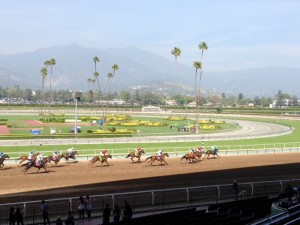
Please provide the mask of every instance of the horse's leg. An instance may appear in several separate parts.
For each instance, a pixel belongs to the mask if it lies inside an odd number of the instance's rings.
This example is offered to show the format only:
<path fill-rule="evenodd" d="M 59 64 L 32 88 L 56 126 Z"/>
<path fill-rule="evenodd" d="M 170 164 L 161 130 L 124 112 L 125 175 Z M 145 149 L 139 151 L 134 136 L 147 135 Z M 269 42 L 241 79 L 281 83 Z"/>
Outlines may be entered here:
<path fill-rule="evenodd" d="M 44 170 L 48 173 L 48 171 L 45 166 L 43 166 Z"/>
<path fill-rule="evenodd" d="M 20 167 L 22 162 L 23 162 L 22 158 L 18 164 L 18 167 Z"/>
<path fill-rule="evenodd" d="M 25 167 L 24 170 L 21 171 L 25 173 L 24 174 L 27 172 L 28 168 L 28 167 Z"/>
<path fill-rule="evenodd" d="M 152 160 L 154 159 L 151 159 L 151 166 L 155 160 L 156 159 Z M 150 161 L 149 160 L 149 162 L 150 162 Z"/>
<path fill-rule="evenodd" d="M 166 165 L 168 165 L 168 164 L 165 160 L 164 158 L 162 161 L 165 162 Z"/>

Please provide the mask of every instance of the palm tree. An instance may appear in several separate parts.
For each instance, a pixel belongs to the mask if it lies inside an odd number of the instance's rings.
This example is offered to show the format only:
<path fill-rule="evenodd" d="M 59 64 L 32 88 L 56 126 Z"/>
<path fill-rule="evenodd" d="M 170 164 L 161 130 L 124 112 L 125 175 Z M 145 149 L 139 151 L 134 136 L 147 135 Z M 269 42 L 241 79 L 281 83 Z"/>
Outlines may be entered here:
<path fill-rule="evenodd" d="M 50 60 L 46 60 L 44 63 L 45 67 L 47 71 L 47 75 L 48 73 L 48 65 L 49 67 L 51 63 Z"/>
<path fill-rule="evenodd" d="M 114 77 L 114 73 L 116 72 L 111 73 L 110 71 L 107 75 L 109 86 L 109 92 L 108 90 L 110 96 L 111 85 L 111 82 Z"/>
<path fill-rule="evenodd" d="M 52 98 L 52 70 L 54 65 L 56 65 L 56 60 L 53 58 L 49 60 L 50 70 L 50 78 L 49 76 L 50 82 L 50 103 L 51 103 L 53 99 Z"/>
<path fill-rule="evenodd" d="M 198 47 L 201 51 L 201 63 L 203 63 L 203 56 L 204 50 L 207 50 L 208 48 L 207 44 L 205 42 L 201 42 L 198 46 Z M 201 67 L 200 76 L 199 78 L 200 80 L 201 83 L 202 72 L 202 68 Z"/>
<path fill-rule="evenodd" d="M 93 111 L 94 99 L 94 95 L 93 88 L 92 86 L 90 91 L 89 90 L 90 96 L 89 95 L 91 102 L 91 113 Z M 93 78 L 88 78 L 87 82 L 88 80 L 88 82 L 91 86 L 95 83 L 96 80 Z"/>
<path fill-rule="evenodd" d="M 197 108 L 196 111 L 196 133 L 200 132 L 199 131 L 198 126 L 198 112 L 200 92 L 198 96 L 197 94 L 197 78 L 198 70 L 202 68 L 202 63 L 198 61 L 195 61 L 193 64 L 193 65 L 195 69 L 195 78 L 194 83 L 195 99 L 195 103 Z"/>
<path fill-rule="evenodd" d="M 104 122 L 106 119 L 107 109 L 110 97 L 111 86 L 111 82 L 114 76 L 115 71 L 115 69 L 113 73 L 109 72 L 107 75 L 108 81 L 108 96 L 106 102 L 105 112 L 103 118 L 104 116 Z"/>
<path fill-rule="evenodd" d="M 178 56 L 182 55 L 181 54 L 181 50 L 179 48 L 175 47 L 174 48 L 171 52 L 172 56 L 173 54 L 175 58 L 176 67 L 177 75 L 179 75 L 179 68 L 177 60 Z"/>
<path fill-rule="evenodd" d="M 45 100 L 44 87 L 45 79 L 48 73 L 47 69 L 48 68 L 44 67 L 41 69 L 42 83 L 42 92 L 41 92 L 43 103 L 44 104 L 45 104 Z M 41 116 L 42 114 L 42 107 L 43 105 L 41 107 Z"/>
<path fill-rule="evenodd" d="M 179 77 L 180 73 L 178 62 L 177 58 L 178 60 L 178 58 L 181 54 L 181 49 L 177 47 L 173 47 L 175 48 L 171 51 L 171 54 L 175 57 L 176 71 L 178 77 Z M 187 103 L 185 93 L 183 93 L 184 101 L 185 101 L 186 113 L 188 117 L 188 115 Z M 182 81 L 181 84 L 182 86 Z"/>
<path fill-rule="evenodd" d="M 199 68 L 201 71 L 202 65 L 203 64 L 199 61 L 195 61 L 193 64 L 193 65 L 195 69 L 195 76 L 194 85 L 195 97 L 197 94 L 197 76 Z"/>
<path fill-rule="evenodd" d="M 112 67 L 113 71 L 113 77 L 115 73 L 118 69 L 119 71 L 119 66 L 116 64 L 115 63 Z"/>
<path fill-rule="evenodd" d="M 99 80 L 99 76 L 101 75 L 97 72 L 97 64 L 100 60 L 96 55 L 93 59 L 95 67 L 95 70 L 93 75 L 94 75 L 96 82 L 97 80 L 98 90 L 100 94 L 101 91 Z"/>

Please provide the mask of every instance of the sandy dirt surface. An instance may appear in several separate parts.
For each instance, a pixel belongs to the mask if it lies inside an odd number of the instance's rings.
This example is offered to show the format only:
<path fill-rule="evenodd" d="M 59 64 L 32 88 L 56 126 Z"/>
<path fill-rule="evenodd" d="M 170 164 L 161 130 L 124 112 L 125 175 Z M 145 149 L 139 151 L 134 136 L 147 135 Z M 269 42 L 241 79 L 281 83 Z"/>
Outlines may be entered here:
<path fill-rule="evenodd" d="M 157 161 L 151 166 L 144 162 L 140 163 L 131 163 L 130 159 L 112 159 L 108 161 L 113 165 L 109 167 L 102 165 L 98 162 L 90 167 L 88 162 L 81 161 L 77 163 L 68 163 L 61 161 L 57 167 L 48 165 L 49 172 L 45 173 L 42 168 L 39 174 L 36 168 L 32 168 L 25 174 L 21 172 L 23 169 L 14 165 L 6 164 L 0 171 L 0 203 L 26 201 L 64 197 L 75 197 L 81 195 L 91 195 L 120 192 L 167 188 L 221 184 L 231 184 L 233 179 L 237 179 L 241 182 L 248 182 L 300 178 L 300 153 L 275 153 L 277 154 L 257 155 L 225 156 L 214 159 L 204 159 L 200 163 L 186 164 L 184 159 L 181 164 L 180 158 L 167 158 L 168 165 L 160 165 Z"/>

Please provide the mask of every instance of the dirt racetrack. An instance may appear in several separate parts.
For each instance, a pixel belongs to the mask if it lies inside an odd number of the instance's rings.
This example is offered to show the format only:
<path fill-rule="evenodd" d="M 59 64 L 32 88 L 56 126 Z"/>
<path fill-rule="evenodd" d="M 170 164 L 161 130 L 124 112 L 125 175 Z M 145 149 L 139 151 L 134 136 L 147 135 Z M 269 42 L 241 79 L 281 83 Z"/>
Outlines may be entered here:
<path fill-rule="evenodd" d="M 155 189 L 181 187 L 232 183 L 232 179 L 237 179 L 241 182 L 263 181 L 285 179 L 293 179 L 300 178 L 299 174 L 300 168 L 300 153 L 276 153 L 274 154 L 268 154 L 232 156 L 222 156 L 216 159 L 205 159 L 199 163 L 189 164 L 181 163 L 179 158 L 167 158 L 168 165 L 161 165 L 156 161 L 153 166 L 148 165 L 144 162 L 140 163 L 131 163 L 130 159 L 121 159 L 123 160 L 111 159 L 109 162 L 113 165 L 109 167 L 103 166 L 98 162 L 93 166 L 89 166 L 87 162 L 82 161 L 77 163 L 67 163 L 63 161 L 59 163 L 58 167 L 48 165 L 49 174 L 42 171 L 37 174 L 37 168 L 31 168 L 26 175 L 21 172 L 22 168 L 9 164 L 0 169 L 0 203 L 4 203 L 48 199 L 62 197 L 76 197 L 80 195 L 91 195 L 120 192 Z"/>

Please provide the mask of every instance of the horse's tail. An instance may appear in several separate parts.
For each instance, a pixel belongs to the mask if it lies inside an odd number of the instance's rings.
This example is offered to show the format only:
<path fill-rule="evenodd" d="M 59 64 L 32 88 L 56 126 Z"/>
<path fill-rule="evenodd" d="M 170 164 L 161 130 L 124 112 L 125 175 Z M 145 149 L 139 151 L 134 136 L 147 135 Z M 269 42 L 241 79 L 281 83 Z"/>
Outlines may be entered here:
<path fill-rule="evenodd" d="M 182 155 L 181 161 L 183 159 L 187 159 L 187 156 L 185 154 L 183 157 Z"/>
<path fill-rule="evenodd" d="M 148 157 L 144 160 L 146 161 L 152 158 L 152 156 Z"/>
<path fill-rule="evenodd" d="M 130 153 L 124 158 L 129 158 L 131 155 L 131 153 Z"/>

